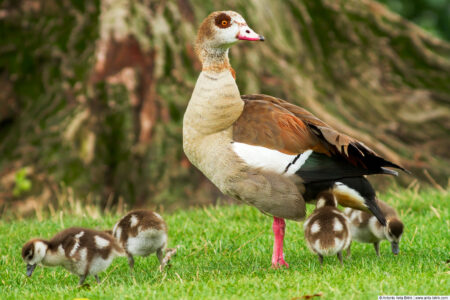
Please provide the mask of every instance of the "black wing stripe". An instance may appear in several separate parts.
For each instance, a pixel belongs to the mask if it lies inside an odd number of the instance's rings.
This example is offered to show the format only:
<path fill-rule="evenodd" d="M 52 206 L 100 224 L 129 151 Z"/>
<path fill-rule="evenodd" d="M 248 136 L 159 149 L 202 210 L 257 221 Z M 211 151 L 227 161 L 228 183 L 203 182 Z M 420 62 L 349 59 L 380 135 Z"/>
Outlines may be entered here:
<path fill-rule="evenodd" d="M 289 169 L 291 165 L 294 165 L 300 156 L 302 154 L 298 154 L 294 159 L 294 160 L 287 165 L 284 171 L 285 174 Z"/>

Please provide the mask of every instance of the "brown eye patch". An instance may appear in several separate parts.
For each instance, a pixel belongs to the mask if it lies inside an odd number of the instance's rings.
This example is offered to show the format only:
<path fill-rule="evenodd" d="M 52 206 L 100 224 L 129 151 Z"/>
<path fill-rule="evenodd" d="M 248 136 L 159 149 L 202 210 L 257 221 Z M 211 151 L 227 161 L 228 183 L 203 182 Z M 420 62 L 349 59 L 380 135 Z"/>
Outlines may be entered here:
<path fill-rule="evenodd" d="M 224 13 L 220 13 L 215 19 L 215 25 L 219 27 L 220 28 L 227 28 L 231 26 L 231 17 Z"/>

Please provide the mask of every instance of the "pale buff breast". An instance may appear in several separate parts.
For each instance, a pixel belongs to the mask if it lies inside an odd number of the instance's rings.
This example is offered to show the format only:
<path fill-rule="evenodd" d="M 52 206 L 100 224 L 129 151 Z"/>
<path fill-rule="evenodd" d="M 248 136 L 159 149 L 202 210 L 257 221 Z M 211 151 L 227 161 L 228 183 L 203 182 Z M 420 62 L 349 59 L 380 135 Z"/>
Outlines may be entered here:
<path fill-rule="evenodd" d="M 236 154 L 232 148 L 232 125 L 238 119 L 242 112 L 244 104 L 236 84 L 229 70 L 221 73 L 214 74 L 202 72 L 199 77 L 186 111 L 183 122 L 183 148 L 191 163 L 199 169 L 224 193 L 256 207 L 263 212 L 280 217 L 296 220 L 302 219 L 305 214 L 305 204 L 301 195 L 294 177 L 289 177 L 249 167 Z"/>
<path fill-rule="evenodd" d="M 188 159 L 222 190 L 223 188 L 223 178 L 227 176 L 225 173 L 230 167 L 230 161 L 236 160 L 236 156 L 231 148 L 232 136 L 232 125 L 239 117 L 242 112 L 244 104 L 240 97 L 240 94 L 235 82 L 229 71 L 225 71 L 220 73 L 208 73 L 202 72 L 199 77 L 186 111 L 183 122 L 183 147 Z M 224 170 L 219 173 L 218 170 Z"/>

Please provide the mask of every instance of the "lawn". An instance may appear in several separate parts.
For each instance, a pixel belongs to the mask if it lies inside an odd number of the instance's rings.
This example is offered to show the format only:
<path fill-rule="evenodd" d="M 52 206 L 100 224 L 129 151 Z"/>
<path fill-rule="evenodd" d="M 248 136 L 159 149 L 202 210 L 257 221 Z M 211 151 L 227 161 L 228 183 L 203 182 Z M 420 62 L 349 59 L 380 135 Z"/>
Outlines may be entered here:
<path fill-rule="evenodd" d="M 273 238 L 271 227 L 271 218 L 248 206 L 209 207 L 175 212 L 164 216 L 169 226 L 170 246 L 180 245 L 178 255 L 173 258 L 171 268 L 161 273 L 157 270 L 158 264 L 156 257 L 136 258 L 134 277 L 130 275 L 126 258 L 117 258 L 107 270 L 100 274 L 101 284 L 97 284 L 92 276 L 87 279 L 88 287 L 77 288 L 78 277 L 61 268 L 49 268 L 37 267 L 31 279 L 26 277 L 24 264 L 21 258 L 21 246 L 31 237 L 50 237 L 61 229 L 73 226 L 82 226 L 96 228 L 111 228 L 119 216 L 110 214 L 96 218 L 65 213 L 53 215 L 40 221 L 36 218 L 17 221 L 0 221 L 0 299 L 67 299 L 80 298 L 99 299 L 138 298 L 153 299 L 290 299 L 310 294 L 323 293 L 322 299 L 375 299 L 377 295 L 450 295 L 449 247 L 450 243 L 449 224 L 449 193 L 432 190 L 417 192 L 407 190 L 400 192 L 390 192 L 380 197 L 396 207 L 405 224 L 405 230 L 400 247 L 400 256 L 394 257 L 387 242 L 381 243 L 381 258 L 377 258 L 371 244 L 352 244 L 352 259 L 344 259 L 344 267 L 340 266 L 336 257 L 326 257 L 322 269 L 317 258 L 306 249 L 301 223 L 288 221 L 285 242 L 285 256 L 291 268 L 275 270 L 270 268 Z"/>

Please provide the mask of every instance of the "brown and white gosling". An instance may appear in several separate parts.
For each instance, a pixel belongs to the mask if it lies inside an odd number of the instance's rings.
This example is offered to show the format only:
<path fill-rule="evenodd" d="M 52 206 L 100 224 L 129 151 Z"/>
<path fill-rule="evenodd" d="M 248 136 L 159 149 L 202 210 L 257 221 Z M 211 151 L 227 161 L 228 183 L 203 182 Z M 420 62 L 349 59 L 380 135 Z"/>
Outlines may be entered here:
<path fill-rule="evenodd" d="M 404 226 L 402 222 L 399 218 L 395 209 L 390 206 L 386 203 L 378 199 L 377 198 L 377 203 L 381 211 L 385 215 L 386 221 L 386 226 L 383 226 L 372 214 L 358 210 L 347 208 L 343 211 L 350 220 L 350 227 L 352 234 L 352 240 L 353 240 L 363 243 L 373 243 L 377 256 L 380 256 L 379 249 L 379 245 L 382 240 L 388 240 L 391 244 L 391 249 L 393 254 L 396 255 L 399 253 L 399 243 L 404 230 Z M 347 254 L 350 255 L 350 246 L 347 251 Z"/>
<path fill-rule="evenodd" d="M 82 285 L 88 275 L 93 275 L 99 284 L 100 282 L 99 278 L 97 274 L 109 267 L 115 257 L 126 255 L 124 250 L 111 235 L 102 232 L 84 228 L 80 228 L 72 227 L 64 230 L 58 233 L 52 238 L 48 240 L 37 238 L 29 240 L 22 248 L 22 258 L 27 264 L 27 276 L 31 276 L 35 268 L 39 263 L 45 266 L 62 266 L 71 272 L 79 276 L 79 285 Z"/>
<path fill-rule="evenodd" d="M 351 243 L 351 235 L 349 222 L 347 218 L 337 207 L 337 201 L 334 195 L 330 192 L 323 192 L 318 195 L 318 199 L 315 210 L 307 219 L 304 224 L 304 232 L 307 245 L 310 250 L 318 255 L 320 263 L 323 264 L 323 256 L 329 256 L 337 254 L 341 264 L 343 264 L 342 253 Z"/>
<path fill-rule="evenodd" d="M 176 253 L 176 249 L 166 249 L 168 239 L 167 230 L 167 225 L 161 216 L 155 212 L 148 210 L 135 210 L 130 212 L 119 220 L 115 225 L 113 229 L 113 235 L 123 247 L 127 254 L 130 268 L 133 270 L 134 264 L 134 260 L 133 256 L 142 256 L 144 257 L 156 252 L 156 255 L 160 263 L 160 270 L 162 271 L 165 266 L 173 255 Z"/>

